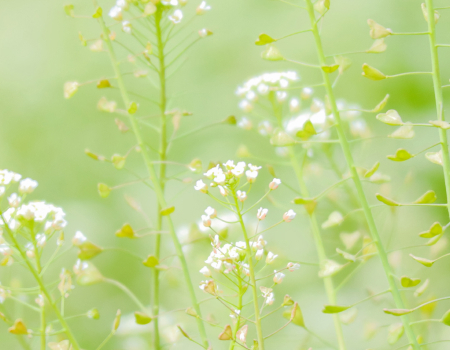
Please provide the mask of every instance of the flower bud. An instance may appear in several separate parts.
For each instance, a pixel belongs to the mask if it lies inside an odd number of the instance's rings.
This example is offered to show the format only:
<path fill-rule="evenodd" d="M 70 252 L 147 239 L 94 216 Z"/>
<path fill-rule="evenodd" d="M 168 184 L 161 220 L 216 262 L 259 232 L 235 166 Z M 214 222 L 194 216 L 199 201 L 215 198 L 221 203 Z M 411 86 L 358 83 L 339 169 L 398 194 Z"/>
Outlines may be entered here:
<path fill-rule="evenodd" d="M 195 184 L 194 189 L 203 193 L 207 193 L 208 191 L 208 186 L 202 181 L 204 180 L 199 180 L 196 182 L 196 186 Z"/>
<path fill-rule="evenodd" d="M 283 218 L 284 221 L 288 223 L 292 221 L 295 218 L 296 214 L 291 208 L 288 212 L 284 213 Z"/>
<path fill-rule="evenodd" d="M 201 218 L 203 226 L 208 227 L 210 227 L 212 222 L 211 223 L 211 218 L 207 215 L 202 215 Z"/>
<path fill-rule="evenodd" d="M 89 310 L 86 315 L 87 315 L 88 318 L 97 320 L 98 319 L 100 318 L 100 314 L 97 308 L 92 308 L 94 309 Z"/>
<path fill-rule="evenodd" d="M 242 202 L 243 202 L 247 199 L 247 195 L 245 191 L 241 191 L 239 189 L 236 193 L 239 201 Z"/>
<path fill-rule="evenodd" d="M 200 30 L 199 29 L 198 33 L 201 38 L 204 38 L 213 34 L 213 32 L 205 28 L 204 28 Z"/>
<path fill-rule="evenodd" d="M 284 274 L 280 272 L 276 272 L 276 271 L 275 269 L 275 274 L 273 278 L 273 282 L 276 284 L 278 284 L 282 283 L 283 279 L 285 276 Z"/>
<path fill-rule="evenodd" d="M 258 220 L 264 220 L 268 212 L 268 209 L 263 209 L 262 207 L 258 209 L 257 216 Z"/>
<path fill-rule="evenodd" d="M 217 217 L 217 213 L 216 209 L 213 208 L 209 206 L 205 211 L 206 215 L 208 215 L 211 219 L 215 219 L 213 218 Z"/>
<path fill-rule="evenodd" d="M 294 272 L 294 271 L 299 269 L 300 268 L 300 264 L 296 263 L 289 262 L 287 265 L 287 267 L 290 272 Z"/>
<path fill-rule="evenodd" d="M 199 272 L 204 275 L 204 276 L 208 278 L 209 277 L 211 277 L 211 271 L 207 268 L 209 267 L 204 266 Z"/>
<path fill-rule="evenodd" d="M 264 249 L 258 249 L 255 255 L 255 259 L 258 261 L 262 259 L 264 253 Z"/>
<path fill-rule="evenodd" d="M 272 190 L 274 190 L 278 188 L 278 187 L 281 183 L 281 180 L 276 178 L 275 177 L 269 185 L 269 189 Z"/>
<path fill-rule="evenodd" d="M 276 255 L 272 252 L 268 252 L 265 262 L 267 263 L 265 264 L 272 264 L 278 256 L 279 255 Z"/>
<path fill-rule="evenodd" d="M 207 5 L 206 1 L 202 1 L 200 5 L 197 7 L 196 11 L 197 15 L 202 15 L 208 11 L 211 10 L 211 6 L 209 5 Z"/>

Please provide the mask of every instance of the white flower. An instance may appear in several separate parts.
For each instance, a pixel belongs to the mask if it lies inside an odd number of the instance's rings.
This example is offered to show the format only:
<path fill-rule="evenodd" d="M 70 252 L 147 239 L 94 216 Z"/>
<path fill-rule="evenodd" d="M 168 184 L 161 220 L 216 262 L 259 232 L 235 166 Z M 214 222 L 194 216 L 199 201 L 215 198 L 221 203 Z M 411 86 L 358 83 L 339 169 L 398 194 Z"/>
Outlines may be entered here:
<path fill-rule="evenodd" d="M 39 234 L 37 234 L 35 238 L 37 243 L 37 246 L 41 248 L 43 248 L 45 246 L 47 238 L 45 234 L 41 233 Z"/>
<path fill-rule="evenodd" d="M 300 95 L 301 97 L 301 98 L 305 100 L 310 98 L 311 97 L 313 93 L 313 89 L 312 88 L 304 87 Z"/>
<path fill-rule="evenodd" d="M 180 23 L 183 17 L 183 14 L 181 10 L 180 9 L 176 9 L 173 14 L 168 17 L 170 21 L 171 21 L 175 24 L 176 24 Z"/>
<path fill-rule="evenodd" d="M 37 181 L 33 180 L 29 178 L 23 179 L 25 180 L 20 181 L 19 188 L 19 192 L 22 194 L 27 194 L 31 193 L 35 190 L 38 185 Z"/>
<path fill-rule="evenodd" d="M 206 277 L 211 277 L 211 272 L 205 265 L 200 271 L 200 273 L 204 275 Z"/>
<path fill-rule="evenodd" d="M 254 247 L 256 249 L 263 249 L 267 243 L 263 238 L 263 237 L 264 236 L 260 235 L 257 240 L 258 241 L 254 242 L 252 247 Z"/>
<path fill-rule="evenodd" d="M 197 181 L 195 187 L 194 185 L 194 189 L 203 193 L 207 193 L 208 191 L 208 187 L 201 179 Z"/>
<path fill-rule="evenodd" d="M 245 174 L 246 174 L 247 180 L 250 183 L 254 183 L 256 180 L 257 175 L 258 177 L 258 171 L 252 170 L 247 170 Z"/>
<path fill-rule="evenodd" d="M 221 173 L 217 174 L 215 178 L 212 180 L 215 182 L 219 185 L 224 185 L 226 181 L 226 177 L 224 173 Z"/>
<path fill-rule="evenodd" d="M 233 313 L 230 314 L 230 317 L 234 319 L 237 319 L 240 314 L 240 310 L 235 309 L 233 312 Z"/>
<path fill-rule="evenodd" d="M 229 190 L 225 187 L 219 185 L 218 187 L 219 189 L 220 194 L 225 197 L 229 194 Z"/>
<path fill-rule="evenodd" d="M 262 95 L 266 95 L 269 91 L 269 86 L 263 83 L 262 83 L 258 85 L 257 88 L 258 93 Z"/>
<path fill-rule="evenodd" d="M 221 244 L 220 239 L 218 235 L 215 235 L 213 240 L 211 244 L 214 248 L 218 249 L 219 248 Z"/>
<path fill-rule="evenodd" d="M 267 263 L 265 264 L 272 264 L 274 261 L 278 256 L 279 255 L 276 255 L 272 252 L 268 252 L 265 262 Z"/>
<path fill-rule="evenodd" d="M 257 171 L 261 169 L 263 167 L 259 166 L 253 165 L 249 163 L 248 166 L 248 168 L 252 171 Z"/>
<path fill-rule="evenodd" d="M 299 269 L 300 268 L 300 264 L 296 263 L 289 262 L 287 265 L 287 267 L 290 272 L 294 272 L 294 271 Z"/>
<path fill-rule="evenodd" d="M 265 303 L 268 305 L 272 305 L 275 300 L 274 295 L 274 293 L 269 293 L 269 295 L 268 293 L 266 297 L 265 295 Z"/>
<path fill-rule="evenodd" d="M 245 162 L 239 162 L 231 171 L 231 172 L 234 176 L 239 178 L 244 174 L 245 170 Z"/>
<path fill-rule="evenodd" d="M 284 213 L 283 218 L 284 221 L 286 222 L 290 222 L 295 218 L 296 214 L 291 208 L 288 212 Z"/>
<path fill-rule="evenodd" d="M 276 93 L 276 97 L 278 102 L 281 103 L 285 101 L 287 99 L 288 95 L 286 91 L 277 91 Z"/>
<path fill-rule="evenodd" d="M 80 246 L 82 244 L 87 241 L 87 239 L 84 234 L 80 231 L 77 231 L 75 234 L 75 235 L 72 240 L 72 244 L 76 246 Z"/>
<path fill-rule="evenodd" d="M 215 209 L 210 206 L 209 205 L 205 211 L 206 214 L 212 219 L 213 219 L 217 216 L 217 212 L 216 209 Z"/>
<path fill-rule="evenodd" d="M 286 276 L 283 273 L 279 272 L 278 273 L 275 269 L 275 274 L 273 278 L 273 282 L 277 284 L 278 284 L 282 283 L 283 279 Z"/>
<path fill-rule="evenodd" d="M 122 24 L 122 29 L 125 33 L 130 34 L 131 34 L 132 28 L 131 23 L 128 21 L 123 21 Z"/>
<path fill-rule="evenodd" d="M 268 121 L 263 121 L 258 124 L 258 132 L 263 136 L 267 136 L 271 134 L 273 130 L 273 128 L 272 124 Z"/>
<path fill-rule="evenodd" d="M 252 90 L 250 90 L 250 92 L 249 90 L 245 96 L 248 101 L 256 101 L 258 98 L 257 94 Z"/>
<path fill-rule="evenodd" d="M 197 7 L 196 12 L 198 15 L 202 15 L 203 14 L 207 11 L 211 10 L 211 6 L 209 5 L 207 5 L 206 1 L 202 1 L 200 5 Z"/>
<path fill-rule="evenodd" d="M 216 166 L 210 169 L 205 173 L 203 175 L 210 179 L 212 179 L 216 176 L 221 173 L 223 173 L 223 170 L 219 167 L 221 166 L 217 165 Z"/>
<path fill-rule="evenodd" d="M 8 244 L 0 244 L 0 254 L 2 254 L 4 256 L 11 256 L 13 254 L 13 250 L 11 248 Z"/>
<path fill-rule="evenodd" d="M 109 12 L 109 16 L 114 19 L 119 21 L 122 20 L 123 16 L 122 15 L 122 8 L 116 5 L 117 6 L 112 7 Z"/>
<path fill-rule="evenodd" d="M 235 165 L 233 160 L 229 160 L 225 163 L 223 163 L 223 165 L 226 169 L 231 170 L 235 168 Z"/>
<path fill-rule="evenodd" d="M 247 195 L 245 191 L 240 191 L 239 189 L 236 193 L 239 201 L 243 202 L 247 199 Z"/>
<path fill-rule="evenodd" d="M 258 249 L 255 255 L 255 259 L 258 261 L 262 259 L 264 253 L 264 249 Z"/>
<path fill-rule="evenodd" d="M 269 185 L 269 189 L 272 190 L 274 190 L 278 188 L 278 187 L 281 183 L 281 180 L 276 178 L 275 177 Z"/>
<path fill-rule="evenodd" d="M 213 34 L 213 32 L 205 28 L 204 28 L 200 30 L 199 29 L 198 33 L 201 38 L 203 38 L 209 36 Z"/>
<path fill-rule="evenodd" d="M 250 120 L 245 117 L 244 117 L 238 122 L 237 126 L 245 130 L 251 130 L 253 126 Z"/>
<path fill-rule="evenodd" d="M 36 303 L 39 307 L 44 308 L 45 304 L 44 298 L 42 294 L 39 294 L 37 298 L 35 300 Z"/>
<path fill-rule="evenodd" d="M 12 193 L 8 198 L 8 202 L 10 207 L 16 208 L 20 205 L 21 199 L 22 198 L 18 196 L 17 193 Z"/>
<path fill-rule="evenodd" d="M 264 220 L 268 212 L 268 209 L 260 207 L 258 210 L 257 215 L 258 220 Z"/>
<path fill-rule="evenodd" d="M 202 222 L 205 227 L 210 227 L 211 225 L 211 218 L 207 215 L 202 215 L 201 218 Z"/>
<path fill-rule="evenodd" d="M 6 190 L 7 189 L 3 186 L 0 186 L 0 198 L 5 194 Z"/>
<path fill-rule="evenodd" d="M 296 98 L 294 98 L 290 100 L 289 106 L 291 113 L 298 112 L 300 108 L 300 103 L 298 99 Z"/>
<path fill-rule="evenodd" d="M 161 0 L 162 4 L 166 5 L 177 6 L 178 4 L 178 0 L 162 0 L 162 2 Z"/>
<path fill-rule="evenodd" d="M 252 111 L 254 107 L 249 101 L 244 99 L 239 104 L 239 108 L 243 110 L 243 111 L 247 113 Z"/>

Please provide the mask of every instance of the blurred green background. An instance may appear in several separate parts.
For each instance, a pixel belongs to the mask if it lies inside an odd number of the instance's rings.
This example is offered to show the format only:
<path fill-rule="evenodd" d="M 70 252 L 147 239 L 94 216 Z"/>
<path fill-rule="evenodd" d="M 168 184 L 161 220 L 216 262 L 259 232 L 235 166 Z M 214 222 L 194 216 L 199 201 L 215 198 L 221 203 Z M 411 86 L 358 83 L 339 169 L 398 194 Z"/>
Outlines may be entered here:
<path fill-rule="evenodd" d="M 128 242 L 115 238 L 114 233 L 125 221 L 142 226 L 142 220 L 124 201 L 123 194 L 131 195 L 151 213 L 154 206 L 154 196 L 137 185 L 115 192 L 105 200 L 98 196 L 96 188 L 98 182 L 116 185 L 127 181 L 128 177 L 108 164 L 93 161 L 84 154 L 85 147 L 106 156 L 127 151 L 133 144 L 131 134 L 121 135 L 114 124 L 114 117 L 97 111 L 96 104 L 102 95 L 118 99 L 118 94 L 96 90 L 94 85 L 84 86 L 71 100 L 64 100 L 61 89 L 66 81 L 84 81 L 113 76 L 107 53 L 95 53 L 79 44 L 78 31 L 88 38 L 98 37 L 100 31 L 94 19 L 71 19 L 64 14 L 62 1 L 3 1 L 0 5 L 0 114 L 0 168 L 6 168 L 37 180 L 40 185 L 33 198 L 46 200 L 64 208 L 69 222 L 66 234 L 70 238 L 76 230 L 81 230 L 93 241 L 104 247 L 124 247 L 144 256 L 152 252 L 152 239 Z M 320 77 L 304 67 L 284 63 L 263 61 L 260 57 L 261 48 L 253 44 L 262 31 L 276 38 L 308 27 L 308 18 L 303 11 L 277 1 L 261 0 L 210 0 L 213 10 L 190 26 L 193 30 L 206 27 L 214 32 L 213 36 L 202 41 L 188 53 L 188 61 L 169 85 L 170 94 L 175 97 L 168 107 L 185 109 L 194 113 L 183 127 L 188 130 L 241 113 L 237 107 L 236 87 L 249 78 L 267 71 L 297 70 L 305 83 L 317 84 Z M 430 70 L 430 61 L 427 38 L 419 36 L 387 38 L 388 50 L 381 55 L 352 55 L 353 65 L 338 84 L 337 95 L 350 102 L 372 109 L 388 92 L 391 96 L 388 107 L 396 109 L 405 121 L 423 122 L 436 119 L 432 84 L 429 76 L 413 76 L 379 82 L 369 81 L 360 76 L 361 66 L 365 61 L 388 74 Z M 334 0 L 321 29 L 328 54 L 364 50 L 372 45 L 366 20 L 370 18 L 396 31 L 425 31 L 426 27 L 418 0 Z M 445 202 L 441 168 L 419 157 L 407 163 L 392 163 L 384 157 L 402 146 L 415 153 L 438 141 L 436 130 L 416 130 L 416 138 L 408 141 L 376 140 L 355 151 L 357 161 L 367 167 L 380 159 L 382 172 L 392 177 L 392 184 L 385 187 L 395 198 L 406 201 L 414 199 L 426 190 L 433 189 L 438 193 L 438 202 Z M 68 300 L 67 314 L 77 314 L 96 306 L 101 312 L 101 320 L 78 319 L 70 322 L 85 349 L 94 349 L 109 332 L 116 310 L 120 308 L 125 315 L 134 312 L 134 305 L 112 286 L 97 285 L 92 287 L 77 287 Z M 255 134 L 231 127 L 219 127 L 192 137 L 172 150 L 171 159 L 186 163 L 197 156 L 205 162 L 233 159 L 240 144 L 246 144 L 253 154 L 270 158 L 274 152 L 264 139 Z M 319 312 L 326 299 L 316 270 L 303 265 L 299 272 L 289 275 L 276 295 L 279 301 L 286 292 L 300 302 L 308 326 L 328 339 L 335 339 L 331 317 Z M 416 235 L 435 221 L 448 222 L 445 210 L 400 209 L 393 220 L 389 207 L 375 210 L 380 230 L 386 239 L 393 234 L 392 248 L 424 243 Z M 316 256 L 307 218 L 298 206 L 298 220 L 267 236 L 273 250 L 294 260 L 315 261 Z M 119 280 L 128 286 L 147 304 L 149 300 L 149 270 L 121 253 L 105 252 L 94 261 L 104 275 Z M 397 321 L 380 311 L 389 301 L 381 304 L 367 303 L 361 307 L 357 322 L 344 328 L 349 349 L 395 349 L 386 345 L 386 326 L 367 344 L 363 339 L 363 324 L 372 320 L 383 326 Z M 378 259 L 373 257 L 340 293 L 339 302 L 344 305 L 363 298 L 367 289 L 381 291 L 387 284 Z M 430 279 L 432 288 L 424 297 L 449 295 L 448 259 L 431 270 L 420 269 L 404 252 L 398 275 L 407 274 Z M 181 235 L 211 202 L 188 186 L 174 201 L 177 208 L 175 219 Z M 104 349 L 147 350 L 150 337 L 145 326 L 137 330 L 125 319 L 120 333 Z M 163 279 L 163 310 L 186 308 L 190 303 L 182 293 L 184 287 L 182 276 L 177 270 L 168 270 Z M 315 48 L 308 33 L 282 41 L 278 46 L 286 57 L 315 63 Z M 268 348 L 299 349 L 307 334 L 293 325 L 269 342 Z M 198 272 L 210 251 L 207 240 L 187 250 L 193 281 L 200 281 L 203 277 Z M 0 282 L 21 279 L 22 283 L 32 285 L 21 267 L 2 268 Z M 440 42 L 450 43 L 450 11 L 442 11 L 438 29 Z M 167 327 L 180 323 L 193 335 L 196 331 L 191 319 L 180 312 L 163 320 Z M 0 349 L 18 349 L 19 345 L 0 323 Z M 441 63 L 443 82 L 450 76 L 450 49 L 441 49 Z M 71 267 L 77 258 L 74 250 L 71 255 L 60 260 L 49 274 L 55 280 L 61 266 Z M 430 340 L 450 339 L 450 331 L 441 325 L 432 325 Z M 365 115 L 375 135 L 386 135 L 391 129 L 376 122 L 374 115 Z M 337 244 L 339 231 L 353 228 L 344 227 L 326 233 L 325 240 L 331 253 Z M 325 168 L 325 182 L 311 181 L 310 192 L 318 193 L 333 180 Z M 77 14 L 92 14 L 92 4 L 88 1 L 73 1 Z M 277 201 L 288 203 L 293 196 L 286 188 L 277 193 Z M 19 317 L 24 311 L 11 301 L 5 301 L 10 313 Z M 223 315 L 216 317 L 226 323 L 228 316 L 220 307 L 209 304 L 207 309 Z M 146 172 L 136 155 L 128 164 L 141 174 Z M 266 204 L 273 215 L 267 225 L 282 215 L 283 209 Z M 265 170 L 257 187 L 262 192 L 271 177 Z M 320 221 L 324 221 L 333 207 L 324 205 L 318 212 Z M 183 337 L 173 349 L 189 349 L 193 346 Z M 438 304 L 432 318 L 438 318 L 450 305 Z M 136 86 L 140 94 L 151 94 L 153 90 L 142 83 Z M 429 248 L 419 248 L 413 254 L 429 257 Z M 169 191 L 169 198 L 185 187 L 175 184 Z M 267 325 L 267 329 L 284 324 L 281 317 Z M 113 1 L 100 1 L 105 10 L 113 5 Z M 291 173 L 279 171 L 291 183 Z M 429 349 L 449 349 L 445 343 Z M 212 339 L 216 337 L 217 329 L 209 328 Z M 313 342 L 313 349 L 321 349 L 321 343 Z M 377 186 L 370 185 L 369 194 L 377 190 Z M 190 12 L 198 4 L 191 0 Z M 441 255 L 449 248 L 442 246 Z M 172 250 L 169 241 L 165 250 Z M 222 343 L 213 348 L 225 348 Z"/>

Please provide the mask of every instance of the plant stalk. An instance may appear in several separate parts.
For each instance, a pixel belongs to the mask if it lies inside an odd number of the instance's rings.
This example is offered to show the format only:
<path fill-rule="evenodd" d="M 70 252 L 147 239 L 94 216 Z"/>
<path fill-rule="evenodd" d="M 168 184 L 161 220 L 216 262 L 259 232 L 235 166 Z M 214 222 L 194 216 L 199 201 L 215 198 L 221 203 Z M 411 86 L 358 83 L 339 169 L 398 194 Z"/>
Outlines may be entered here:
<path fill-rule="evenodd" d="M 384 270 L 397 308 L 401 309 L 405 308 L 403 300 L 395 281 L 393 271 L 389 263 L 387 254 L 382 243 L 379 233 L 360 179 L 357 171 L 351 151 L 342 123 L 330 79 L 329 74 L 322 70 L 322 75 L 324 84 L 335 120 L 335 124 L 344 156 L 351 173 L 363 211 L 367 221 L 372 239 L 376 244 L 382 265 Z M 326 60 L 319 31 L 315 17 L 314 8 L 311 0 L 306 0 L 307 8 L 311 24 L 320 66 L 326 65 Z M 414 350 L 421 350 L 417 341 L 415 333 L 410 324 L 408 315 L 401 316 L 405 331 L 410 344 Z"/>

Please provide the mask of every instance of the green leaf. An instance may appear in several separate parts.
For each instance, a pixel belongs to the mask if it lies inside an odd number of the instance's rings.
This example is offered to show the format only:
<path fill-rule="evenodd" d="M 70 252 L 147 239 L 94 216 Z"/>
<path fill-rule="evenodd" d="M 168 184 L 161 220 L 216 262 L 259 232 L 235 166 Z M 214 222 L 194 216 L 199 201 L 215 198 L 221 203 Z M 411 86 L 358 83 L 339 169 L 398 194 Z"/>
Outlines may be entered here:
<path fill-rule="evenodd" d="M 273 61 L 277 61 L 284 60 L 284 58 L 280 51 L 272 44 L 269 44 L 266 49 L 266 50 L 261 53 L 261 57 L 266 60 Z"/>
<path fill-rule="evenodd" d="M 384 74 L 380 71 L 372 67 L 365 63 L 362 68 L 364 70 L 363 71 L 362 75 L 367 78 L 373 80 L 381 80 L 386 79 L 386 75 Z"/>
<path fill-rule="evenodd" d="M 378 169 L 380 165 L 380 162 L 376 162 L 370 169 L 365 172 L 364 177 L 365 178 L 370 178 Z"/>
<path fill-rule="evenodd" d="M 448 310 L 443 316 L 441 319 L 441 322 L 446 325 L 449 326 L 450 326 L 450 310 Z"/>
<path fill-rule="evenodd" d="M 413 254 L 409 254 L 412 258 L 423 265 L 427 267 L 431 267 L 435 262 L 434 260 L 431 260 L 415 256 Z"/>
<path fill-rule="evenodd" d="M 167 216 L 174 212 L 175 211 L 175 207 L 174 206 L 170 206 L 172 207 L 165 208 L 160 211 L 160 214 L 163 216 Z"/>
<path fill-rule="evenodd" d="M 398 149 L 395 155 L 391 155 L 387 156 L 387 158 L 393 161 L 401 162 L 404 161 L 408 160 L 416 156 L 414 155 L 409 153 L 407 150 L 403 149 Z"/>
<path fill-rule="evenodd" d="M 287 310 L 286 309 L 283 313 L 283 317 L 289 320 L 292 320 L 292 323 L 298 326 L 305 328 L 305 325 L 303 315 L 301 310 L 298 304 L 296 302 L 292 307 Z"/>
<path fill-rule="evenodd" d="M 129 114 L 135 114 L 137 112 L 138 108 L 138 106 L 136 102 L 131 102 L 129 105 L 127 110 Z"/>
<path fill-rule="evenodd" d="M 396 323 L 398 324 L 393 324 L 389 327 L 388 332 L 388 343 L 391 345 L 395 344 L 403 336 L 404 332 L 404 327 L 402 323 Z"/>
<path fill-rule="evenodd" d="M 268 35 L 263 33 L 264 34 L 260 34 L 258 38 L 255 42 L 256 45 L 261 46 L 269 44 L 273 42 L 276 42 L 276 39 L 274 39 Z"/>
<path fill-rule="evenodd" d="M 107 185 L 103 183 L 99 183 L 98 186 L 98 191 L 101 197 L 104 198 L 108 197 L 111 191 L 111 188 Z"/>
<path fill-rule="evenodd" d="M 377 193 L 376 196 L 377 199 L 381 202 L 389 206 L 399 206 L 400 204 L 382 195 Z"/>
<path fill-rule="evenodd" d="M 322 70 L 327 73 L 332 73 L 336 71 L 339 67 L 339 65 L 338 64 L 335 64 L 331 65 L 327 65 L 321 66 Z"/>
<path fill-rule="evenodd" d="M 74 17 L 74 5 L 72 4 L 68 4 L 64 6 L 64 10 L 67 15 L 67 16 Z"/>
<path fill-rule="evenodd" d="M 436 194 L 434 191 L 430 190 L 431 191 L 428 191 L 420 197 L 415 201 L 412 203 L 417 204 L 427 204 L 434 203 L 436 200 Z"/>
<path fill-rule="evenodd" d="M 380 103 L 377 104 L 373 110 L 370 111 L 373 113 L 377 113 L 384 109 L 387 104 L 388 100 L 390 96 L 391 95 L 387 94 Z"/>
<path fill-rule="evenodd" d="M 303 129 L 297 132 L 296 136 L 302 139 L 303 140 L 307 140 L 312 136 L 317 134 L 317 133 L 311 121 L 309 120 L 308 120 L 304 123 L 303 128 Z"/>
<path fill-rule="evenodd" d="M 402 287 L 407 288 L 414 287 L 418 285 L 421 281 L 420 279 L 414 279 L 406 276 L 402 276 L 400 280 Z"/>
<path fill-rule="evenodd" d="M 103 249 L 88 241 L 84 242 L 77 247 L 80 249 L 78 253 L 78 258 L 82 260 L 87 260 L 91 259 L 99 254 L 103 251 Z"/>
<path fill-rule="evenodd" d="M 395 316 L 400 316 L 408 314 L 413 312 L 415 310 L 405 309 L 383 309 L 384 313 L 389 314 Z"/>
<path fill-rule="evenodd" d="M 352 307 L 350 306 L 346 306 L 328 305 L 324 305 L 322 312 L 328 314 L 334 314 L 342 312 L 347 310 Z"/>
<path fill-rule="evenodd" d="M 130 224 L 125 224 L 114 234 L 118 237 L 123 238 L 134 238 L 136 237 L 133 229 Z"/>
<path fill-rule="evenodd" d="M 385 113 L 381 113 L 376 116 L 376 119 L 388 125 L 395 126 L 400 126 L 404 124 L 400 116 L 396 110 L 389 110 Z"/>
<path fill-rule="evenodd" d="M 152 317 L 142 312 L 140 312 L 136 311 L 134 314 L 136 324 L 143 325 L 149 324 L 152 320 Z"/>
<path fill-rule="evenodd" d="M 157 266 L 159 263 L 159 261 L 157 257 L 153 255 L 149 255 L 146 260 L 143 261 L 143 264 L 144 266 L 152 268 Z"/>
<path fill-rule="evenodd" d="M 420 233 L 419 236 L 425 238 L 432 238 L 443 233 L 443 228 L 439 222 L 434 222 L 436 223 L 433 223 L 429 230 Z"/>
<path fill-rule="evenodd" d="M 102 15 L 102 9 L 101 7 L 97 7 L 95 13 L 91 16 L 94 18 L 100 18 Z"/>

